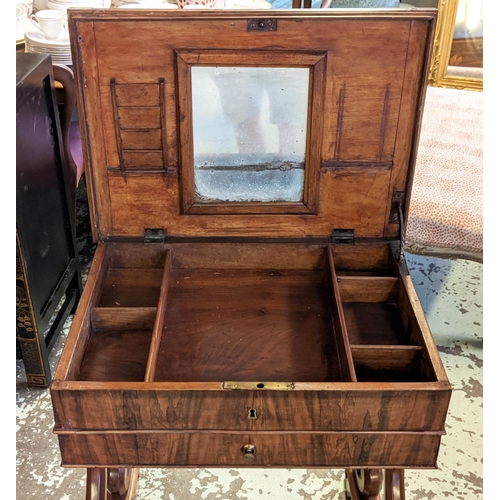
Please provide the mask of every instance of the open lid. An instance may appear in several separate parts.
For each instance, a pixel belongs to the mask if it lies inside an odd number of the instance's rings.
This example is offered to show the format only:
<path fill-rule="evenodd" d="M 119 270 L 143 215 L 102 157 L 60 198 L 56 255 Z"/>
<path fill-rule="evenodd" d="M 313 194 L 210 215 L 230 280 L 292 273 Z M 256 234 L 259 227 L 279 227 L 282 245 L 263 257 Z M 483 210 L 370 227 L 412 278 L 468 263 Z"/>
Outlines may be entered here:
<path fill-rule="evenodd" d="M 80 124 L 84 138 L 84 152 L 95 238 L 142 238 L 148 228 L 164 229 L 171 237 L 232 237 L 275 238 L 330 237 L 333 232 L 353 231 L 356 238 L 399 238 L 402 233 L 398 215 L 407 211 L 434 30 L 435 9 L 359 11 L 313 10 L 292 9 L 271 11 L 69 10 L 69 21 L 75 76 L 78 84 Z"/>

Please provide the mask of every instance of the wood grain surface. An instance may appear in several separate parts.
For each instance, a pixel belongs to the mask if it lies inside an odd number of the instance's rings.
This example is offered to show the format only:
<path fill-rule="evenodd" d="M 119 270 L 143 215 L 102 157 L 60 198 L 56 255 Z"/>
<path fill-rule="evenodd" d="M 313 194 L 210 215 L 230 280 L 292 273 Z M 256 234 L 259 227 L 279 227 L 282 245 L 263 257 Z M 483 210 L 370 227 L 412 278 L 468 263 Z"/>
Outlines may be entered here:
<path fill-rule="evenodd" d="M 156 432 L 139 434 L 135 433 L 84 434 L 80 433 L 59 436 L 62 449 L 62 461 L 65 466 L 175 466 L 204 467 L 208 466 L 245 467 L 318 467 L 341 468 L 353 465 L 357 467 L 434 467 L 441 435 L 428 433 L 352 433 L 348 434 L 330 433 L 311 434 L 307 433 L 236 433 L 186 432 L 182 433 Z M 256 450 L 254 461 L 248 462 L 244 459 L 241 449 L 245 444 L 253 444 Z"/>

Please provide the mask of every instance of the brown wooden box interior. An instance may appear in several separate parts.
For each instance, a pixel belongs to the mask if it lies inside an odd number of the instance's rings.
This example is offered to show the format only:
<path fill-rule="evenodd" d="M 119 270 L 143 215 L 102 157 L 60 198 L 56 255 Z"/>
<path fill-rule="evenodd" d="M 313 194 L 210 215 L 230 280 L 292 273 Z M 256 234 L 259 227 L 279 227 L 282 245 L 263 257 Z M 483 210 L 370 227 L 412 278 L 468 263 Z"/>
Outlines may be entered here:
<path fill-rule="evenodd" d="M 435 381 L 436 377 L 424 353 L 422 336 L 388 245 L 379 246 L 375 251 L 366 246 L 364 260 L 378 258 L 379 264 L 367 271 L 351 260 L 346 270 L 343 256 L 337 260 L 335 250 L 326 245 L 260 244 L 184 244 L 160 245 L 126 244 L 111 245 L 102 271 L 102 283 L 93 306 L 87 344 L 76 379 L 82 381 L 144 381 L 149 370 L 151 382 L 203 382 L 246 381 L 250 382 L 419 381 Z M 152 336 L 159 312 L 164 312 L 158 338 Z M 162 298 L 160 291 L 163 283 L 168 285 Z M 148 368 L 148 359 L 155 364 Z"/>

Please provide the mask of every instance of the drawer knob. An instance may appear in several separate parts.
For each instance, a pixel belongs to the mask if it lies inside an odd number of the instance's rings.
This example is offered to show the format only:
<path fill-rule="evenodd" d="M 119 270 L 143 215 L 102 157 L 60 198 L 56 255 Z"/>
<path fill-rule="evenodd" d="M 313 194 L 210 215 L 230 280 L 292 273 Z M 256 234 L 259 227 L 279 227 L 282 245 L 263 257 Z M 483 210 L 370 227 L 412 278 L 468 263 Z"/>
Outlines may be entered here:
<path fill-rule="evenodd" d="M 255 446 L 251 444 L 247 444 L 242 447 L 241 450 L 243 454 L 244 459 L 248 461 L 253 461 L 255 457 L 255 450 L 256 452 Z"/>

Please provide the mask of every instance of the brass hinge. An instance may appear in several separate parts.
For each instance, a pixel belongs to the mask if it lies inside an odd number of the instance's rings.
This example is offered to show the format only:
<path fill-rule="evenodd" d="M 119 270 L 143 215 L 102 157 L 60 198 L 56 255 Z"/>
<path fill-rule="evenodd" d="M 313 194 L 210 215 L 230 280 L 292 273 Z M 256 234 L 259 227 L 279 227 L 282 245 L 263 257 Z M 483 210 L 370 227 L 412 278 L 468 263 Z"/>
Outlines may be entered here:
<path fill-rule="evenodd" d="M 333 229 L 331 237 L 332 243 L 337 244 L 354 244 L 354 229 Z"/>
<path fill-rule="evenodd" d="M 157 228 L 146 228 L 144 232 L 144 243 L 164 243 L 166 239 L 166 235 L 167 233 L 165 229 Z"/>

